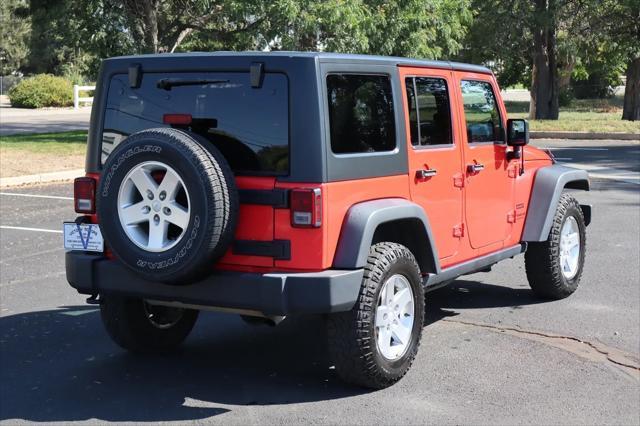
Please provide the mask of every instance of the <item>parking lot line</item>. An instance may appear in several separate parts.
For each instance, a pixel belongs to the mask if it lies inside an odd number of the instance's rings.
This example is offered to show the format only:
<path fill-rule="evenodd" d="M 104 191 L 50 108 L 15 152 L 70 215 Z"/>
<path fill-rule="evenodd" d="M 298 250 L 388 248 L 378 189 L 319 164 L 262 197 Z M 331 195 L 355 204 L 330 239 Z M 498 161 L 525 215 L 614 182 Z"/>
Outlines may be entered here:
<path fill-rule="evenodd" d="M 600 179 L 614 180 L 638 185 L 640 184 L 640 173 L 633 171 L 627 171 L 610 167 L 599 166 L 585 163 L 576 163 L 572 162 L 566 164 L 571 167 L 585 170 L 589 172 L 590 177 Z"/>
<path fill-rule="evenodd" d="M 56 196 L 44 195 L 33 194 L 15 193 L 0 192 L 0 195 L 11 196 L 25 197 L 40 198 L 50 199 L 69 200 L 73 200 L 73 197 Z"/>
<path fill-rule="evenodd" d="M 608 148 L 596 148 L 576 147 L 544 147 L 541 149 L 560 150 L 573 150 L 594 151 L 607 151 L 610 149 Z"/>
<path fill-rule="evenodd" d="M 50 233 L 63 233 L 63 231 L 61 230 L 55 230 L 39 228 L 22 227 L 16 226 L 9 226 L 1 225 L 0 229 L 21 230 L 26 231 L 45 232 Z"/>

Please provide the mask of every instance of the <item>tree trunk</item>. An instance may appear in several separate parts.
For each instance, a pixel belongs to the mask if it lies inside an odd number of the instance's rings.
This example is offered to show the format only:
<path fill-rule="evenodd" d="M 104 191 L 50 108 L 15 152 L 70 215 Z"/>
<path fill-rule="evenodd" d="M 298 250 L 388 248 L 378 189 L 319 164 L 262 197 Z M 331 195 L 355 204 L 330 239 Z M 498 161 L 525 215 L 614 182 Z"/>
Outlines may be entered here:
<path fill-rule="evenodd" d="M 626 85 L 624 99 L 624 105 L 622 119 L 633 121 L 640 120 L 640 56 L 630 61 L 627 67 L 626 76 Z"/>
<path fill-rule="evenodd" d="M 142 17 L 143 21 L 143 26 L 145 30 L 144 37 L 144 41 L 146 53 L 158 53 L 158 31 L 157 8 L 157 4 L 155 0 L 145 0 L 143 3 L 143 8 L 144 12 Z"/>
<path fill-rule="evenodd" d="M 529 115 L 530 119 L 558 119 L 559 109 L 558 74 L 556 40 L 556 21 L 555 0 L 535 0 L 536 27 L 533 28 L 534 39 L 531 96 Z"/>
<path fill-rule="evenodd" d="M 569 57 L 565 62 L 559 65 L 558 88 L 558 92 L 561 93 L 566 90 L 570 87 L 571 78 L 576 62 L 574 57 Z"/>
<path fill-rule="evenodd" d="M 159 49 L 158 42 L 158 0 L 121 0 L 124 7 L 125 14 L 129 23 L 133 38 L 140 47 L 139 51 L 143 53 L 157 53 Z"/>

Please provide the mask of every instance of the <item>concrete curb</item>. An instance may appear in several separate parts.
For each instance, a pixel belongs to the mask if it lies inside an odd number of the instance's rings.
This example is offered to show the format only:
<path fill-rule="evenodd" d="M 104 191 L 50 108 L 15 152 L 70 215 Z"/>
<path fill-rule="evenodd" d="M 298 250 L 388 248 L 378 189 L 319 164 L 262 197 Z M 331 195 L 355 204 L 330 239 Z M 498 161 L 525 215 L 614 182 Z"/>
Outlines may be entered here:
<path fill-rule="evenodd" d="M 27 175 L 12 177 L 0 178 L 0 188 L 32 184 L 50 183 L 60 181 L 67 181 L 85 175 L 84 169 L 74 169 L 76 170 L 71 170 L 31 175 Z"/>
<path fill-rule="evenodd" d="M 530 131 L 530 138 L 535 139 L 567 139 L 590 140 L 640 140 L 640 134 L 628 133 L 602 133 L 580 132 L 545 131 Z"/>

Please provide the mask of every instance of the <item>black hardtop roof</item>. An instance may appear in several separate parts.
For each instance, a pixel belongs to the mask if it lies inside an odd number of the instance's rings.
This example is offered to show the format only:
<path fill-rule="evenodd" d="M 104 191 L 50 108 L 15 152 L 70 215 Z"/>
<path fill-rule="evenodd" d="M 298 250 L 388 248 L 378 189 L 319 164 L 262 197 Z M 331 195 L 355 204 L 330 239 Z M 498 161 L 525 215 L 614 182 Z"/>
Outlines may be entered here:
<path fill-rule="evenodd" d="M 425 60 L 400 57 L 356 54 L 348 54 L 325 52 L 270 51 L 272 52 L 254 51 L 235 52 L 231 51 L 216 51 L 211 52 L 165 53 L 115 57 L 106 59 L 107 61 L 114 60 L 136 60 L 170 58 L 225 57 L 251 57 L 257 60 L 262 58 L 266 59 L 270 57 L 310 59 L 322 62 L 341 63 L 349 63 L 404 66 L 426 67 L 485 73 L 492 74 L 491 70 L 483 66 L 448 61 Z"/>

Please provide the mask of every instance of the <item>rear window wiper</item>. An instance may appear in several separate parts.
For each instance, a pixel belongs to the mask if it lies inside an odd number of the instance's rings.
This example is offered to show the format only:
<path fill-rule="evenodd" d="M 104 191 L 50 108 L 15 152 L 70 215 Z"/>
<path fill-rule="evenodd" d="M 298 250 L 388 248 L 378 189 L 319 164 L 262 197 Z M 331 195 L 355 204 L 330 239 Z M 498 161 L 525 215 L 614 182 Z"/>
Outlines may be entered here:
<path fill-rule="evenodd" d="M 168 91 L 173 87 L 183 86 L 198 85 L 212 84 L 223 83 L 229 83 L 229 80 L 211 79 L 196 79 L 174 78 L 165 78 L 157 81 L 157 87 Z"/>

